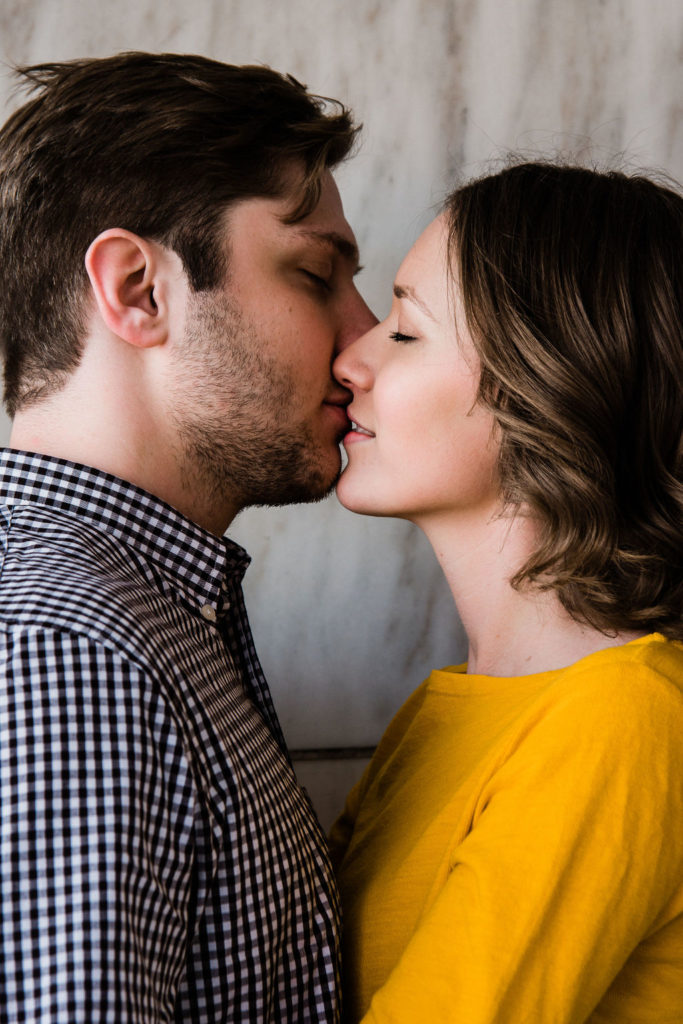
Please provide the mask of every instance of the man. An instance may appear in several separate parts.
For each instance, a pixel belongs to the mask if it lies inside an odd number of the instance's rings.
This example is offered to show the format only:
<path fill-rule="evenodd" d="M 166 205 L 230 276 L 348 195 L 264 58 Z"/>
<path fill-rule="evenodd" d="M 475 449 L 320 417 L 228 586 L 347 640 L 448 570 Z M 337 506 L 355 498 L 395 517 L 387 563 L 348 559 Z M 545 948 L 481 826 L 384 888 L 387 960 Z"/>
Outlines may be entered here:
<path fill-rule="evenodd" d="M 316 500 L 331 490 L 340 469 L 339 438 L 348 427 L 346 395 L 329 371 L 334 355 L 375 322 L 353 284 L 359 257 L 330 170 L 349 153 L 356 131 L 344 107 L 330 110 L 295 81 L 262 67 L 232 67 L 197 57 L 135 53 L 27 69 L 35 94 L 0 131 L 0 321 L 6 364 L 5 402 L 14 421 L 10 450 L 2 454 L 0 486 L 2 540 L 0 718 L 0 1019 L 61 1022 L 318 1021 L 339 1019 L 337 898 L 321 831 L 295 779 L 250 634 L 240 588 L 247 554 L 221 537 L 237 511 L 250 504 Z"/>

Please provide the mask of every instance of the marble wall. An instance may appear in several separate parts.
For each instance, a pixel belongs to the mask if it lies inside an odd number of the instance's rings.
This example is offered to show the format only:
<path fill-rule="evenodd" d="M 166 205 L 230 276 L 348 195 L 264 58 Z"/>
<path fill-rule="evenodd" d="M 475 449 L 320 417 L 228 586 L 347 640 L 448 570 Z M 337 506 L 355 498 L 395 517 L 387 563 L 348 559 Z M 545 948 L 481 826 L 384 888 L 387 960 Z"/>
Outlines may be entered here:
<path fill-rule="evenodd" d="M 683 179 L 683 128 L 681 124 L 683 9 L 676 0 L 303 0 L 192 0 L 119 0 L 115 3 L 80 0 L 0 0 L 0 106 L 7 115 L 16 103 L 10 65 L 135 49 L 199 52 L 233 63 L 262 62 L 290 72 L 317 92 L 342 98 L 365 124 L 361 151 L 338 175 L 348 217 L 359 238 L 365 268 L 359 285 L 379 316 L 388 309 L 391 279 L 401 258 L 455 180 L 481 172 L 510 149 L 534 155 L 560 152 L 581 161 L 660 168 Z M 294 748 L 372 746 L 401 700 L 434 665 L 457 662 L 464 654 L 464 637 L 449 593 L 425 540 L 406 523 L 356 518 L 330 499 L 320 505 L 243 512 L 230 532 L 255 556 L 245 582 L 254 631 L 289 742 Z M 326 823 L 330 820 L 348 783 L 359 773 L 361 761 L 303 762 L 300 770 Z"/>

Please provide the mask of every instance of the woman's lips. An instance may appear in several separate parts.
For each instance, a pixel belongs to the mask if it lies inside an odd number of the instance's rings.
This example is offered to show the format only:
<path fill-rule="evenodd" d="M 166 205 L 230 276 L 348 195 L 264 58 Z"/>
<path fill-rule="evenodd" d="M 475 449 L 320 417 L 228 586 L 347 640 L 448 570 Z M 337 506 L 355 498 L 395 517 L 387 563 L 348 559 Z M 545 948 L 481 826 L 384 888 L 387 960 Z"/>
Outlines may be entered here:
<path fill-rule="evenodd" d="M 344 445 L 351 443 L 368 440 L 374 438 L 375 434 L 363 426 L 356 420 L 351 419 L 351 425 L 352 429 L 346 434 L 343 440 Z"/>

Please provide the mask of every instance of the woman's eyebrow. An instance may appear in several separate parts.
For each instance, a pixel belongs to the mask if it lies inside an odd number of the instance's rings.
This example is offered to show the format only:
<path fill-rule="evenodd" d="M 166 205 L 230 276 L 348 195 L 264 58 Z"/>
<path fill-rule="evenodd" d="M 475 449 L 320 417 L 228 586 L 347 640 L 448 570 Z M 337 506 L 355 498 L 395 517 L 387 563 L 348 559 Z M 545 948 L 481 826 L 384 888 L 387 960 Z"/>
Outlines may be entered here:
<path fill-rule="evenodd" d="M 429 308 L 417 294 L 412 287 L 395 284 L 393 288 L 393 293 L 397 299 L 407 299 L 412 302 L 429 318 L 435 323 L 437 323 L 436 318 Z"/>

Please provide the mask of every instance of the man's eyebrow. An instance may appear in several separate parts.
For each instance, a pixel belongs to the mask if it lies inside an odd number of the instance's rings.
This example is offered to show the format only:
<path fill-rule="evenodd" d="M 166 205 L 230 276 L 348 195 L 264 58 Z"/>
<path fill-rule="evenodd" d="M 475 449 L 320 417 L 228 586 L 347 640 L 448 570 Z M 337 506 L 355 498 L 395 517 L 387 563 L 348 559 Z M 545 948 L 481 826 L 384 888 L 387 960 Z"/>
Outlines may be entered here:
<path fill-rule="evenodd" d="M 436 318 L 428 307 L 415 291 L 412 287 L 395 284 L 393 288 L 393 293 L 397 299 L 407 299 L 414 303 L 421 311 L 435 323 L 437 323 Z"/>
<path fill-rule="evenodd" d="M 335 232 L 327 232 L 310 229 L 300 229 L 298 233 L 303 236 L 311 240 L 321 242 L 329 246 L 333 246 L 337 251 L 345 260 L 353 265 L 356 272 L 360 269 L 359 262 L 359 251 L 357 245 L 344 236 Z"/>

